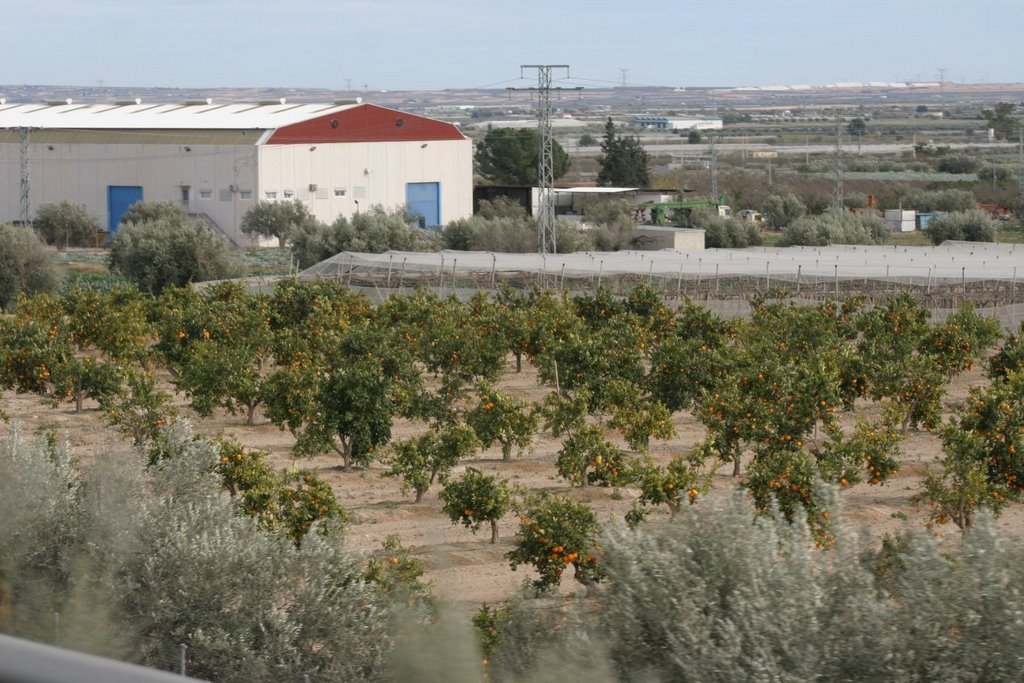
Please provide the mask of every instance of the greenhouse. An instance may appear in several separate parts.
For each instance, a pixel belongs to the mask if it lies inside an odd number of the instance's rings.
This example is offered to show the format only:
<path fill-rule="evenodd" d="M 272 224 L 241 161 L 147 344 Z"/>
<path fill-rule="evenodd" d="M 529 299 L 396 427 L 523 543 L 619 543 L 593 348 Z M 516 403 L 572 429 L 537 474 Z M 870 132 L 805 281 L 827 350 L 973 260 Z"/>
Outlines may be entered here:
<path fill-rule="evenodd" d="M 926 296 L 968 298 L 981 304 L 1016 303 L 1019 276 L 1024 277 L 1024 245 L 948 242 L 936 247 L 867 246 L 837 245 L 822 247 L 760 247 L 744 249 L 713 249 L 685 252 L 672 250 L 650 251 L 584 252 L 561 254 L 466 252 L 387 252 L 380 254 L 342 252 L 300 273 L 301 277 L 333 278 L 353 286 L 386 292 L 423 286 L 460 293 L 466 290 L 492 290 L 504 282 L 516 287 L 545 287 L 573 291 L 591 291 L 599 287 L 623 292 L 642 282 L 658 287 L 667 295 L 715 298 L 747 298 L 752 292 L 784 289 L 792 294 L 838 296 L 860 293 L 871 294 L 910 290 Z"/>

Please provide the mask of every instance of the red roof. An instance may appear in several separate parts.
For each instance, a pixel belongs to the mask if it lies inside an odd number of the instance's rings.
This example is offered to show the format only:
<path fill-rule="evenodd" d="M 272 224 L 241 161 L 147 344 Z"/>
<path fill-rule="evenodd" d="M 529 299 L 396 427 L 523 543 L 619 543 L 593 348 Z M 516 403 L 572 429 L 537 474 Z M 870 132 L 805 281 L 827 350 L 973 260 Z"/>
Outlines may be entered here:
<path fill-rule="evenodd" d="M 370 104 L 358 106 L 278 128 L 266 144 L 305 144 L 328 143 L 463 140 L 464 136 L 454 124 Z"/>

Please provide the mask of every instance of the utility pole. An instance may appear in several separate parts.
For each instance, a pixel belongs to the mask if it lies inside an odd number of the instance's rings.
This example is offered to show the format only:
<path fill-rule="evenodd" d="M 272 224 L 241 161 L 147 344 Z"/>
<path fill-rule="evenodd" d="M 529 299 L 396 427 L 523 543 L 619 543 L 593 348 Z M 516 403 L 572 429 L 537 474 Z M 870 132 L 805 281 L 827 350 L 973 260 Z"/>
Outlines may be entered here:
<path fill-rule="evenodd" d="M 569 65 L 521 65 L 521 71 L 528 69 L 536 69 L 538 74 L 538 129 L 539 135 L 538 178 L 540 206 L 540 213 L 538 223 L 539 252 L 543 254 L 556 252 L 556 239 L 553 185 L 553 142 L 551 121 L 552 111 L 550 95 L 553 69 L 564 69 L 568 75 Z"/>
<path fill-rule="evenodd" d="M 29 225 L 31 222 L 30 199 L 30 169 L 29 160 L 30 128 L 26 127 L 19 128 L 20 136 L 20 220 L 23 225 Z"/>
<path fill-rule="evenodd" d="M 626 89 L 628 81 L 628 68 L 620 68 L 621 80 L 621 87 Z"/>
<path fill-rule="evenodd" d="M 832 204 L 833 210 L 837 213 L 841 213 L 844 209 L 843 171 L 842 146 L 842 118 L 838 112 L 835 116 L 836 134 L 835 141 L 834 164 L 834 188 Z"/>

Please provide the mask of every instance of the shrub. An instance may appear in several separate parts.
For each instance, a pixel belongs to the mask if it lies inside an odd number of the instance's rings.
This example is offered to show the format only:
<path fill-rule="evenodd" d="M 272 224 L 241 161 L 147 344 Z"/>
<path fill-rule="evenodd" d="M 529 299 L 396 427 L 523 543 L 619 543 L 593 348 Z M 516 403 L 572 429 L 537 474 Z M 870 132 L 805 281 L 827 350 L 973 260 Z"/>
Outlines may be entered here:
<path fill-rule="evenodd" d="M 310 219 L 294 226 L 287 237 L 292 245 L 292 252 L 301 268 L 307 268 L 325 259 L 345 251 L 372 253 L 382 253 L 389 250 L 416 251 L 429 251 L 435 248 L 436 243 L 434 238 L 411 222 L 403 208 L 388 212 L 382 206 L 375 206 L 350 218 L 340 215 L 330 226 Z"/>
<path fill-rule="evenodd" d="M 782 195 L 768 195 L 762 204 L 761 211 L 771 228 L 779 231 L 806 213 L 806 207 L 794 193 L 788 192 Z"/>
<path fill-rule="evenodd" d="M 365 578 L 363 565 L 343 548 L 341 536 L 310 535 L 299 549 L 286 534 L 268 533 L 254 520 L 238 513 L 228 496 L 221 494 L 213 468 L 217 451 L 209 443 L 187 437 L 168 445 L 169 455 L 145 471 L 137 454 L 107 453 L 81 472 L 69 452 L 50 442 L 30 442 L 15 432 L 0 437 L 0 539 L 5 554 L 0 573 L 6 599 L 0 622 L 2 632 L 102 653 L 163 669 L 176 669 L 179 644 L 185 643 L 188 674 L 208 680 L 254 683 L 288 680 L 358 680 L 377 679 L 387 667 L 398 603 L 376 583 Z M 417 624 L 417 615 L 403 611 L 403 620 Z M 61 631 L 56 632 L 52 615 L 58 615 Z"/>
<path fill-rule="evenodd" d="M 762 240 L 759 232 L 754 225 L 738 218 L 729 218 L 723 217 L 709 211 L 694 211 L 690 218 L 691 227 L 705 230 L 705 246 L 709 248 L 741 248 L 760 245 Z"/>
<path fill-rule="evenodd" d="M 990 164 L 978 171 L 977 176 L 978 180 L 990 180 L 1002 181 L 1014 178 L 1014 169 L 1003 165 Z"/>
<path fill-rule="evenodd" d="M 227 244 L 200 223 L 186 218 L 163 218 L 137 223 L 128 223 L 119 230 L 112 243 L 110 259 L 111 270 L 124 276 L 136 284 L 144 292 L 157 295 L 169 286 L 183 286 L 189 283 L 228 278 L 236 271 L 230 259 Z"/>
<path fill-rule="evenodd" d="M 972 210 L 977 208 L 977 201 L 974 195 L 966 190 L 950 189 L 951 190 L 922 191 L 911 194 L 902 201 L 902 206 L 922 212 L 956 212 Z"/>
<path fill-rule="evenodd" d="M 7 310 L 18 294 L 30 295 L 35 293 L 55 291 L 57 284 L 57 275 L 52 259 L 33 228 L 0 224 L 0 310 Z"/>
<path fill-rule="evenodd" d="M 312 215 L 304 204 L 298 200 L 282 202 L 258 201 L 244 214 L 240 226 L 243 232 L 251 235 L 255 234 L 263 237 L 276 237 L 282 246 L 288 238 L 289 233 L 297 226 L 304 224 L 313 219 Z"/>
<path fill-rule="evenodd" d="M 936 169 L 940 172 L 956 174 L 971 174 L 976 172 L 980 166 L 980 162 L 974 158 L 958 156 L 959 157 L 944 157 L 939 160 L 937 164 Z"/>
<path fill-rule="evenodd" d="M 189 219 L 188 213 L 181 205 L 170 201 L 140 201 L 131 205 L 121 218 L 119 224 L 124 225 L 146 223 L 162 219 L 183 222 Z"/>
<path fill-rule="evenodd" d="M 959 241 L 990 242 L 994 241 L 994 230 L 991 219 L 984 212 L 976 210 L 951 213 L 934 217 L 927 226 L 926 232 L 932 243 L 937 245 L 948 240 Z"/>
<path fill-rule="evenodd" d="M 806 526 L 788 524 L 776 517 L 762 517 L 751 523 L 751 504 L 739 495 L 721 503 L 684 507 L 677 524 L 631 531 L 617 526 L 606 533 L 603 565 L 608 572 L 598 607 L 570 604 L 571 609 L 553 609 L 547 600 L 517 600 L 490 621 L 497 632 L 491 656 L 493 681 L 557 680 L 564 670 L 547 668 L 562 653 L 586 652 L 588 661 L 609 663 L 608 669 L 586 680 L 702 681 L 909 680 L 1007 680 L 1018 676 L 1014 652 L 1024 645 L 1015 599 L 1024 574 L 1024 544 L 1013 534 L 996 532 L 984 517 L 953 551 L 924 533 L 891 540 L 879 551 L 873 540 L 842 530 L 837 543 L 829 552 L 814 551 Z"/>
<path fill-rule="evenodd" d="M 818 216 L 809 216 L 798 219 L 785 228 L 780 242 L 781 246 L 825 246 L 833 244 L 885 244 L 889 238 L 889 231 L 883 219 L 875 215 L 843 213 L 828 213 Z"/>
<path fill-rule="evenodd" d="M 39 208 L 33 225 L 47 243 L 60 247 L 93 245 L 101 228 L 99 220 L 88 213 L 84 206 L 65 201 L 55 204 L 44 204 Z"/>

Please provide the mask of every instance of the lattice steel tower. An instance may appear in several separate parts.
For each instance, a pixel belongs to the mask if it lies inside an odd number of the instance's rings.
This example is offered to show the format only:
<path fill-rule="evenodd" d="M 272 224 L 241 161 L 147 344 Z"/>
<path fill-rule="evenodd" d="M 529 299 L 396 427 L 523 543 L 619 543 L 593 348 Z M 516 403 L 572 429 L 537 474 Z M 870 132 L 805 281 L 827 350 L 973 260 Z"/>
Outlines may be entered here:
<path fill-rule="evenodd" d="M 550 93 L 551 89 L 552 73 L 553 69 L 565 69 L 568 75 L 569 65 L 521 65 L 521 72 L 526 69 L 536 69 L 538 74 L 538 131 L 539 135 L 538 176 L 540 207 L 538 223 L 539 253 L 556 253 L 556 238 L 553 187 L 553 144 L 551 120 L 552 112 Z"/>

